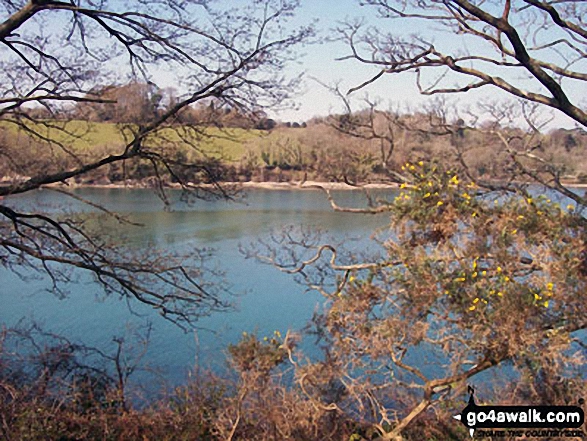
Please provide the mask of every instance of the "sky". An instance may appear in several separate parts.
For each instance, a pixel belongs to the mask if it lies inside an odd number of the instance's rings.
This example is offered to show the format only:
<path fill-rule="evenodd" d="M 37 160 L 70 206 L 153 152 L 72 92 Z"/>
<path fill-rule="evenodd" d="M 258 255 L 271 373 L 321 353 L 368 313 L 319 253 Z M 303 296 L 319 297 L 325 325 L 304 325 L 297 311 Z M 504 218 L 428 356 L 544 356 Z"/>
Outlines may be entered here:
<path fill-rule="evenodd" d="M 360 0 L 301 0 L 301 5 L 290 26 L 305 25 L 315 20 L 318 36 L 325 41 L 320 44 L 310 44 L 300 49 L 300 56 L 290 68 L 292 74 L 304 72 L 304 80 L 295 94 L 296 109 L 270 113 L 271 117 L 284 121 L 301 122 L 316 116 L 322 116 L 343 111 L 341 101 L 326 86 L 338 85 L 341 91 L 345 92 L 361 84 L 378 72 L 377 68 L 363 64 L 356 60 L 336 60 L 351 53 L 346 43 L 334 39 L 338 35 L 332 30 L 348 19 L 362 19 L 367 26 L 373 26 L 382 31 L 400 35 L 421 34 L 431 35 L 434 39 L 435 46 L 487 54 L 488 49 L 481 46 L 478 39 L 468 39 L 451 33 L 438 31 L 438 23 L 430 21 L 382 20 L 374 7 L 360 5 Z M 377 101 L 382 109 L 399 109 L 411 112 L 431 102 L 431 98 L 419 95 L 415 81 L 415 73 L 401 74 L 386 74 L 374 83 L 350 95 L 356 109 L 364 105 L 364 99 L 367 95 L 371 101 Z M 457 116 L 466 120 L 467 110 L 482 100 L 511 98 L 494 87 L 485 87 L 468 93 L 448 96 L 448 102 L 454 106 Z M 587 91 L 584 82 L 570 85 L 567 90 L 575 103 L 587 104 Z M 545 109 L 545 113 L 552 113 L 554 119 L 550 126 L 571 128 L 577 125 L 560 112 Z M 40 28 L 47 25 L 54 30 L 64 26 L 65 14 L 47 23 L 46 17 L 56 17 L 51 12 L 40 18 Z M 248 0 L 217 0 L 220 6 L 246 5 Z M 582 65 L 575 68 L 583 72 L 587 71 L 587 60 L 583 60 Z M 170 87 L 163 75 L 156 84 Z"/>
<path fill-rule="evenodd" d="M 343 108 L 339 98 L 330 91 L 327 86 L 338 85 L 341 91 L 346 91 L 361 84 L 377 72 L 372 67 L 364 65 L 354 60 L 337 61 L 338 58 L 349 55 L 350 51 L 346 43 L 339 41 L 328 41 L 324 43 L 309 45 L 303 49 L 304 56 L 300 58 L 298 68 L 304 71 L 304 83 L 300 95 L 296 100 L 299 105 L 299 110 L 287 111 L 277 115 L 280 119 L 303 121 L 315 116 L 324 116 L 334 112 L 341 112 Z M 357 0 L 303 0 L 297 22 L 317 20 L 316 26 L 319 36 L 328 39 L 334 39 L 337 34 L 333 31 L 343 20 L 362 18 L 367 23 L 377 23 L 377 14 L 373 7 L 360 7 Z M 423 101 L 419 95 L 413 80 L 413 75 L 404 75 L 393 78 L 387 78 L 353 95 L 358 107 L 365 97 L 378 100 L 385 107 L 393 106 L 399 103 L 415 105 Z"/>
<path fill-rule="evenodd" d="M 362 83 L 373 76 L 378 70 L 354 60 L 339 61 L 335 60 L 350 53 L 348 46 L 341 41 L 333 41 L 306 47 L 303 51 L 305 54 L 299 61 L 305 73 L 304 86 L 297 99 L 299 110 L 291 110 L 274 115 L 282 120 L 303 121 L 315 116 L 324 116 L 332 112 L 340 112 L 342 107 L 339 99 L 320 83 L 330 85 L 339 84 L 341 90 L 345 91 Z M 450 45 L 476 53 L 486 51 L 477 40 L 465 39 L 454 34 L 437 31 L 438 25 L 429 21 L 409 22 L 402 20 L 381 20 L 373 7 L 361 7 L 358 0 L 303 0 L 297 19 L 300 23 L 314 19 L 318 20 L 317 29 L 322 37 L 332 37 L 336 34 L 331 31 L 340 22 L 348 18 L 352 19 L 362 17 L 367 25 L 374 25 L 383 30 L 401 34 L 433 33 L 437 46 Z M 415 83 L 415 73 L 385 75 L 373 84 L 350 95 L 359 108 L 363 98 L 367 95 L 372 99 L 379 101 L 381 108 L 392 108 L 415 109 L 430 102 L 431 97 L 420 96 Z M 457 113 L 466 114 L 466 110 L 481 100 L 490 99 L 506 99 L 510 96 L 494 87 L 485 87 L 480 90 L 446 97 L 455 106 Z M 545 112 L 551 113 L 554 119 L 549 127 L 575 128 L 576 124 L 562 113 L 545 108 Z M 576 103 L 587 103 L 587 91 L 584 84 L 567 84 L 569 94 Z M 428 26 L 427 30 L 416 26 Z"/>

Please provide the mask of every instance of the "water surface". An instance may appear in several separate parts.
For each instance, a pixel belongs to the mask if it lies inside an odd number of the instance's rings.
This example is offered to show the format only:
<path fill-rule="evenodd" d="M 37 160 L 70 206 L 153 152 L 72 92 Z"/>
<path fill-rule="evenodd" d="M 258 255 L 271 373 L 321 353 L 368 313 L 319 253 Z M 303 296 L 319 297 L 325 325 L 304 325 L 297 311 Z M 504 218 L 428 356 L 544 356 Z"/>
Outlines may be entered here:
<path fill-rule="evenodd" d="M 0 323 L 11 326 L 22 320 L 38 322 L 44 330 L 65 336 L 73 341 L 95 346 L 105 351 L 114 351 L 113 338 L 140 332 L 149 322 L 152 327 L 149 348 L 143 363 L 162 370 L 164 380 L 170 384 L 180 384 L 196 365 L 218 371 L 225 366 L 227 344 L 237 342 L 243 332 L 256 332 L 261 336 L 270 335 L 277 330 L 283 334 L 289 329 L 300 330 L 305 326 L 315 310 L 321 307 L 323 299 L 317 292 L 309 292 L 291 276 L 253 259 L 246 259 L 239 249 L 289 225 L 324 230 L 336 240 L 345 240 L 359 251 L 368 251 L 370 234 L 387 224 L 388 215 L 358 215 L 333 212 L 325 196 L 319 191 L 252 190 L 241 202 L 213 201 L 197 201 L 193 206 L 178 201 L 179 193 L 171 194 L 176 201 L 169 212 L 151 190 L 142 189 L 106 189 L 87 188 L 75 190 L 77 194 L 144 225 L 141 227 L 123 226 L 107 222 L 106 233 L 119 238 L 128 246 L 151 252 L 157 247 L 169 250 L 210 247 L 214 249 L 214 263 L 225 272 L 233 294 L 234 311 L 213 314 L 198 321 L 198 330 L 186 333 L 144 305 L 117 298 L 104 298 L 98 286 L 82 275 L 80 282 L 69 286 L 69 296 L 60 299 L 47 291 L 50 282 L 44 277 L 24 281 L 8 270 L 0 269 L 0 303 Z M 8 203 L 22 210 L 42 210 L 55 213 L 70 212 L 87 212 L 99 219 L 105 218 L 93 208 L 49 190 L 41 190 L 32 193 L 7 199 Z M 359 206 L 365 201 L 359 192 L 336 192 L 337 201 L 342 205 Z M 312 341 L 308 336 L 304 348 L 312 352 Z"/>

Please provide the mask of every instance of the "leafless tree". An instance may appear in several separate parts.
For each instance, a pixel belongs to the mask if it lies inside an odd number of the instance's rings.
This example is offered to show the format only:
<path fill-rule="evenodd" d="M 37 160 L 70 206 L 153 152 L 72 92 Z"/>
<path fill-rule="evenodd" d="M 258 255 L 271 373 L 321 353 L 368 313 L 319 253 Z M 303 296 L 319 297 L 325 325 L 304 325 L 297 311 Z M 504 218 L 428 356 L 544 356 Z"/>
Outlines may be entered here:
<path fill-rule="evenodd" d="M 376 7 L 382 18 L 393 20 L 408 20 L 419 32 L 410 36 L 388 33 L 380 27 L 364 30 L 360 22 L 349 22 L 339 28 L 342 38 L 348 42 L 352 53 L 342 59 L 354 59 L 377 68 L 377 74 L 353 90 L 361 88 L 388 74 L 411 72 L 416 74 L 418 88 L 423 95 L 461 93 L 492 86 L 516 97 L 551 107 L 562 112 L 583 126 L 587 125 L 587 115 L 584 105 L 573 96 L 573 88 L 583 88 L 587 79 L 584 63 L 587 45 L 587 33 L 585 26 L 586 6 L 584 2 L 565 1 L 517 0 L 474 2 L 462 0 L 425 2 L 405 0 L 366 0 L 361 4 Z M 433 36 L 439 28 L 458 36 L 462 46 L 455 44 L 455 38 L 436 42 Z"/>
<path fill-rule="evenodd" d="M 230 193 L 216 182 L 216 170 L 198 146 L 206 131 L 200 124 L 178 124 L 180 114 L 194 104 L 213 100 L 251 114 L 271 106 L 285 105 L 299 78 L 283 76 L 283 68 L 294 55 L 295 48 L 312 35 L 311 27 L 292 28 L 287 22 L 298 6 L 298 1 L 257 0 L 226 10 L 218 10 L 210 1 L 175 1 L 123 3 L 113 1 L 76 1 L 18 0 L 3 2 L 1 6 L 0 40 L 2 49 L 0 99 L 0 124 L 4 135 L 0 156 L 21 176 L 0 187 L 0 197 L 22 194 L 54 184 L 63 183 L 100 169 L 134 160 L 146 161 L 152 169 L 160 195 L 165 199 L 163 176 L 168 174 L 186 191 L 197 196 L 229 197 Z M 89 271 L 107 291 L 135 298 L 160 310 L 163 315 L 178 321 L 190 321 L 202 313 L 227 306 L 218 298 L 218 288 L 206 281 L 201 263 L 207 259 L 207 252 L 195 252 L 194 258 L 153 253 L 151 257 L 141 256 L 114 244 L 101 232 L 91 231 L 82 220 L 44 213 L 22 212 L 6 201 L 0 204 L 0 262 L 11 269 L 23 265 L 48 271 L 56 289 L 71 276 L 63 268 L 77 268 Z M 99 93 L 107 84 L 120 84 L 125 79 L 155 85 L 165 76 L 183 90 L 167 108 L 122 126 L 124 144 L 93 152 L 75 147 L 76 143 L 84 141 L 92 129 L 91 124 L 70 124 L 68 114 L 75 103 L 90 103 L 95 106 L 112 104 L 112 99 Z M 187 167 L 198 171 L 210 185 L 205 187 L 186 181 L 178 171 Z M 192 148 L 193 155 L 181 158 L 171 155 L 169 145 L 180 141 Z M 22 158 L 21 144 L 35 142 L 34 158 Z M 192 268 L 185 261 L 194 261 Z"/>

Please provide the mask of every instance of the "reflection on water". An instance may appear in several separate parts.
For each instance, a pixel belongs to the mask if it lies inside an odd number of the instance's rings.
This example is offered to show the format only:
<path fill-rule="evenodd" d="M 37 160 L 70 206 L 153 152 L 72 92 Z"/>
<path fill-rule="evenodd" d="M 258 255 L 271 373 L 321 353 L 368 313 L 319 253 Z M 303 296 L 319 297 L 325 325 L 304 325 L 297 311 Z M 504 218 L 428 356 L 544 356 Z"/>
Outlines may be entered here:
<path fill-rule="evenodd" d="M 129 328 L 139 328 L 147 322 L 152 323 L 153 329 L 147 362 L 154 367 L 164 367 L 166 380 L 172 383 L 181 382 L 197 361 L 202 366 L 220 370 L 225 364 L 225 346 L 239 339 L 243 331 L 267 335 L 276 330 L 302 329 L 321 302 L 321 297 L 315 292 L 308 293 L 288 275 L 253 260 L 246 260 L 239 251 L 239 244 L 248 244 L 288 225 L 299 225 L 325 230 L 335 238 L 364 238 L 352 244 L 360 249 L 368 246 L 367 238 L 377 229 L 387 225 L 387 215 L 361 216 L 333 212 L 324 195 L 317 191 L 250 191 L 244 200 L 237 202 L 215 201 L 209 202 L 197 201 L 192 207 L 180 202 L 178 192 L 171 195 L 177 200 L 170 211 L 165 211 L 161 202 L 149 189 L 77 189 L 76 194 L 101 204 L 143 226 L 122 225 L 91 207 L 52 191 L 46 190 L 7 199 L 8 203 L 22 210 L 42 209 L 54 213 L 71 212 L 85 214 L 88 228 L 99 228 L 113 240 L 150 253 L 153 246 L 184 251 L 194 248 L 210 247 L 215 249 L 216 264 L 225 271 L 235 297 L 236 310 L 203 318 L 198 324 L 200 329 L 192 333 L 185 333 L 145 306 L 115 298 L 104 298 L 92 279 L 82 274 L 78 283 L 69 287 L 70 295 L 65 299 L 59 299 L 45 291 L 49 284 L 42 274 L 24 281 L 4 269 L 0 270 L 2 308 L 0 312 L 0 323 L 11 326 L 23 318 L 40 322 L 46 330 L 64 335 L 73 340 L 113 351 L 112 337 L 126 334 Z M 335 194 L 340 204 L 359 206 L 365 201 L 359 192 L 340 192 Z M 305 350 L 312 352 L 312 343 L 308 336 Z"/>

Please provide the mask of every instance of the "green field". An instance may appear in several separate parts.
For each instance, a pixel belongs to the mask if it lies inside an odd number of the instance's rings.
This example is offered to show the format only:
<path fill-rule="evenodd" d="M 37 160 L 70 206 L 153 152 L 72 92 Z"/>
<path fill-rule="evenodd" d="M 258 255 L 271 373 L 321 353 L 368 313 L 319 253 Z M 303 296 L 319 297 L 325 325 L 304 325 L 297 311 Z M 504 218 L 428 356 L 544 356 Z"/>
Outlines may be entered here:
<path fill-rule="evenodd" d="M 282 128 L 271 131 L 251 130 L 232 128 L 175 126 L 163 128 L 147 136 L 145 145 L 156 150 L 172 148 L 186 151 L 191 158 L 190 151 L 196 150 L 209 156 L 221 158 L 229 162 L 239 161 L 247 156 L 259 158 L 264 151 L 270 158 L 276 159 L 282 149 L 299 149 L 301 144 L 300 137 L 304 133 L 303 129 L 293 129 Z M 72 152 L 85 157 L 119 152 L 133 136 L 132 132 L 137 127 L 105 122 L 89 122 L 77 120 L 64 122 L 59 120 L 33 123 L 27 121 L 26 129 L 6 121 L 0 122 L 0 128 L 4 128 L 10 136 L 15 136 L 20 144 L 34 140 L 38 141 L 42 144 L 49 141 L 55 145 L 62 145 Z"/>

